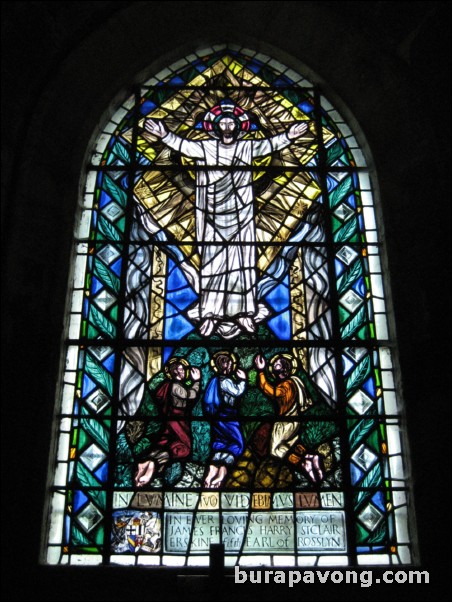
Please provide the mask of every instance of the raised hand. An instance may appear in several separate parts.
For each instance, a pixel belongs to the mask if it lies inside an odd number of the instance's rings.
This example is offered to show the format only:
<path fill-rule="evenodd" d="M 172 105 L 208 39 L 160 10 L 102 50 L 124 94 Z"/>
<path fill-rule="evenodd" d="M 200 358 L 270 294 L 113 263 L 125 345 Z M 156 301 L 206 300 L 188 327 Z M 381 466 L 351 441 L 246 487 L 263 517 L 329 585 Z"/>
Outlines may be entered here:
<path fill-rule="evenodd" d="M 308 125 L 307 123 L 303 121 L 304 122 L 298 122 L 292 125 L 289 129 L 287 133 L 288 139 L 293 140 L 299 137 L 304 135 L 308 129 Z"/>
<path fill-rule="evenodd" d="M 255 364 L 259 371 L 260 370 L 263 371 L 266 365 L 266 361 L 265 358 L 261 355 L 257 355 L 255 359 Z"/>
<path fill-rule="evenodd" d="M 167 135 L 167 131 L 162 121 L 158 121 L 153 119 L 146 119 L 144 123 L 145 130 L 154 135 L 158 137 L 162 138 Z"/>
<path fill-rule="evenodd" d="M 239 379 L 246 380 L 246 373 L 241 369 L 237 369 L 236 372 L 236 374 Z"/>
<path fill-rule="evenodd" d="M 201 377 L 201 373 L 199 369 L 194 367 L 193 366 L 190 370 L 190 374 L 193 381 L 199 381 Z"/>

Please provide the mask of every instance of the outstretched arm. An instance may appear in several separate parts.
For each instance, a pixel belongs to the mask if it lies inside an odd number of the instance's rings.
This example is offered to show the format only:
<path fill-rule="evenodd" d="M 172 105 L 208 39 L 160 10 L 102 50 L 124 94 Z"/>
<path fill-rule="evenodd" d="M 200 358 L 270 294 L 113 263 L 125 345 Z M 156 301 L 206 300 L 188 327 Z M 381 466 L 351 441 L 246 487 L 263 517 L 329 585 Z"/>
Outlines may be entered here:
<path fill-rule="evenodd" d="M 188 157 L 196 159 L 204 159 L 205 155 L 202 143 L 199 141 L 188 140 L 181 137 L 168 130 L 162 120 L 146 119 L 144 123 L 144 127 L 147 132 L 162 139 L 162 140 L 166 145 Z"/>
<path fill-rule="evenodd" d="M 267 155 L 275 151 L 281 150 L 289 146 L 294 141 L 304 135 L 308 130 L 308 123 L 304 121 L 300 121 L 293 124 L 287 131 L 267 139 L 256 140 L 253 144 L 253 153 L 255 157 Z"/>

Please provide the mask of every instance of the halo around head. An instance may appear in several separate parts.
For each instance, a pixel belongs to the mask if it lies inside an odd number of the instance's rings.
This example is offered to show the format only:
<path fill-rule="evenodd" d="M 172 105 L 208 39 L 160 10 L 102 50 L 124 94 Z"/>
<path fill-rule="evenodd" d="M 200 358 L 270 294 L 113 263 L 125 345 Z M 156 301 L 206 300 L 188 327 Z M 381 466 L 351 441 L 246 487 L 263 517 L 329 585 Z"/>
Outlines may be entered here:
<path fill-rule="evenodd" d="M 172 379 L 172 374 L 171 370 L 173 366 L 181 364 L 184 368 L 185 374 L 185 378 L 188 378 L 189 364 L 184 358 L 173 357 L 166 364 L 164 368 L 165 374 L 168 378 Z"/>
<path fill-rule="evenodd" d="M 237 365 L 237 359 L 236 355 L 232 352 L 224 350 L 222 351 L 216 352 L 212 357 L 210 361 L 210 364 L 214 372 L 218 373 L 218 368 L 216 364 L 216 362 L 219 356 L 226 356 L 230 358 L 232 362 L 232 371 L 235 372 Z"/>
<path fill-rule="evenodd" d="M 283 358 L 289 362 L 291 366 L 290 374 L 293 375 L 295 374 L 298 368 L 298 363 L 296 357 L 290 354 L 282 353 L 278 353 L 271 358 L 269 362 L 269 370 L 272 375 L 274 374 L 274 364 L 278 359 Z"/>
<path fill-rule="evenodd" d="M 199 123 L 197 127 L 201 128 L 215 138 L 220 138 L 220 133 L 218 125 L 222 118 L 227 117 L 231 118 L 236 122 L 239 131 L 238 136 L 241 137 L 247 132 L 253 129 L 255 129 L 248 114 L 239 106 L 229 99 L 224 99 L 217 105 L 207 111 Z"/>

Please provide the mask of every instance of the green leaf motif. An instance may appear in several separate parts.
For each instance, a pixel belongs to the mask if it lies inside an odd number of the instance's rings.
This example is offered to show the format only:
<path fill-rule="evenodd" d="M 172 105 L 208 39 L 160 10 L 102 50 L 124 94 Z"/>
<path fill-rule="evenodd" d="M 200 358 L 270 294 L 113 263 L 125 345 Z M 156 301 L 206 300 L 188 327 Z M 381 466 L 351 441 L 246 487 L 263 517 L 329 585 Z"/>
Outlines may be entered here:
<path fill-rule="evenodd" d="M 345 223 L 340 229 L 335 232 L 334 237 L 334 241 L 338 243 L 343 242 L 348 240 L 356 233 L 357 227 L 357 222 L 356 218 L 352 218 Z"/>
<path fill-rule="evenodd" d="M 81 546 L 86 545 L 91 543 L 84 533 L 81 532 L 77 527 L 75 523 L 72 526 L 72 544 L 75 546 Z"/>
<path fill-rule="evenodd" d="M 86 359 L 85 367 L 88 374 L 92 377 L 107 391 L 110 396 L 113 394 L 113 380 L 111 374 L 104 368 L 94 360 L 91 356 L 87 354 Z"/>
<path fill-rule="evenodd" d="M 133 485 L 132 465 L 129 462 L 125 465 L 121 464 L 117 464 L 115 468 L 115 478 L 114 487 L 129 487 Z"/>
<path fill-rule="evenodd" d="M 341 202 L 345 197 L 348 194 L 352 191 L 352 180 L 350 176 L 348 176 L 341 182 L 338 185 L 330 194 L 330 207 L 333 208 Z"/>
<path fill-rule="evenodd" d="M 369 497 L 373 496 L 375 492 L 373 489 L 381 484 L 381 473 L 380 464 L 377 462 L 374 466 L 364 478 L 360 484 L 361 489 L 358 492 L 355 498 L 355 509 L 358 509 L 361 504 L 365 500 Z"/>
<path fill-rule="evenodd" d="M 340 156 L 344 154 L 344 149 L 340 143 L 338 142 L 334 143 L 329 149 L 328 147 L 327 156 L 327 161 L 328 165 L 332 165 Z"/>
<path fill-rule="evenodd" d="M 81 462 L 77 462 L 77 478 L 80 485 L 85 489 L 89 489 L 93 487 L 97 487 L 100 485 L 96 479 L 86 468 Z"/>
<path fill-rule="evenodd" d="M 192 416 L 195 417 L 199 417 L 203 416 L 203 412 L 202 401 L 200 400 L 198 400 L 195 404 L 192 410 Z"/>
<path fill-rule="evenodd" d="M 125 207 L 127 203 L 127 196 L 126 192 L 119 187 L 108 175 L 105 175 L 103 183 L 105 190 L 109 193 L 111 197 L 115 200 L 123 207 Z"/>
<path fill-rule="evenodd" d="M 167 485 L 174 485 L 178 481 L 179 481 L 183 474 L 182 465 L 180 462 L 175 462 L 167 468 L 164 474 L 164 480 Z"/>
<path fill-rule="evenodd" d="M 355 261 L 352 265 L 351 269 L 341 275 L 337 282 L 337 287 L 339 295 L 343 292 L 362 275 L 362 265 L 360 261 Z"/>
<path fill-rule="evenodd" d="M 100 216 L 98 221 L 98 225 L 100 233 L 104 236 L 106 240 L 116 241 L 117 242 L 121 241 L 122 237 L 116 228 L 107 220 L 104 217 Z"/>
<path fill-rule="evenodd" d="M 132 460 L 132 453 L 124 432 L 118 436 L 117 441 L 117 446 L 116 458 L 117 462 L 127 462 Z"/>
<path fill-rule="evenodd" d="M 133 450 L 135 457 L 142 458 L 150 451 L 151 447 L 151 442 L 147 437 L 143 437 L 134 447 Z"/>
<path fill-rule="evenodd" d="M 193 461 L 206 462 L 210 454 L 210 428 L 207 422 L 201 421 L 193 421 L 192 426 L 193 440 L 192 453 Z"/>
<path fill-rule="evenodd" d="M 350 432 L 349 437 L 350 442 L 352 450 L 360 443 L 375 426 L 375 420 L 363 419 L 356 424 Z"/>
<path fill-rule="evenodd" d="M 99 488 L 99 483 L 92 474 L 88 471 L 84 465 L 78 462 L 77 467 L 77 477 L 80 484 L 84 489 L 84 493 L 88 495 L 96 504 L 100 510 L 105 510 L 106 504 L 106 492 L 100 489 Z M 94 486 L 97 489 L 93 489 Z"/>
<path fill-rule="evenodd" d="M 119 278 L 100 261 L 95 261 L 94 268 L 94 273 L 97 278 L 103 283 L 109 286 L 115 293 L 119 293 L 120 283 Z"/>
<path fill-rule="evenodd" d="M 300 438 L 302 445 L 311 450 L 332 437 L 337 434 L 337 425 L 333 422 L 314 421 L 306 423 Z"/>
<path fill-rule="evenodd" d="M 346 384 L 346 394 L 348 394 L 352 391 L 359 387 L 366 379 L 370 371 L 371 367 L 370 356 L 366 356 L 360 363 L 353 371 L 347 379 Z"/>
<path fill-rule="evenodd" d="M 118 141 L 114 146 L 113 151 L 120 159 L 127 163 L 130 161 L 129 154 L 128 150 L 121 144 Z"/>
<path fill-rule="evenodd" d="M 92 438 L 104 451 L 108 451 L 109 443 L 109 435 L 107 430 L 103 427 L 101 423 L 96 420 L 90 419 L 81 419 L 81 425 L 85 430 Z"/>
<path fill-rule="evenodd" d="M 362 306 L 361 308 L 354 318 L 348 322 L 345 326 L 341 328 L 341 333 L 343 338 L 347 338 L 349 337 L 362 326 L 365 322 L 366 315 L 365 306 Z"/>
<path fill-rule="evenodd" d="M 257 421 L 255 422 L 251 422 L 247 421 L 242 424 L 242 428 L 243 434 L 245 441 L 249 441 L 249 440 L 256 430 L 260 427 L 262 423 Z"/>
<path fill-rule="evenodd" d="M 95 503 L 100 510 L 105 510 L 106 508 L 106 492 L 103 490 L 96 489 L 98 490 L 91 490 L 87 492 L 88 494 Z"/>
<path fill-rule="evenodd" d="M 101 331 L 106 335 L 111 338 L 115 337 L 116 333 L 116 327 L 99 311 L 93 306 L 91 306 L 90 311 L 90 317 L 94 325 Z"/>
<path fill-rule="evenodd" d="M 255 387 L 253 388 L 250 387 L 245 396 L 240 407 L 240 414 L 244 416 L 259 416 L 272 415 L 274 411 L 271 401 L 268 397 L 264 396 L 260 390 Z"/>

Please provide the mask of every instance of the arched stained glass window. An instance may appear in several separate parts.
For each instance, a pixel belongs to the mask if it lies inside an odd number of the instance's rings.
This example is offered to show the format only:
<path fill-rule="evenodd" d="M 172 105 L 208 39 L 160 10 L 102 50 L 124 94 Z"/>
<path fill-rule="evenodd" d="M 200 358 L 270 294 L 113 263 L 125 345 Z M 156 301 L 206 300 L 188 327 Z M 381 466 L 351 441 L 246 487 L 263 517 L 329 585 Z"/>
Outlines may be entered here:
<path fill-rule="evenodd" d="M 225 564 L 282 566 L 400 564 L 413 562 L 408 520 L 408 495 L 393 342 L 388 329 L 381 250 L 374 203 L 374 177 L 352 131 L 316 85 L 268 56 L 233 46 L 217 46 L 187 56 L 136 87 L 114 112 L 89 153 L 76 229 L 65 354 L 66 362 L 58 398 L 55 473 L 51 487 L 46 562 L 50 564 L 108 564 L 171 567 L 208 565 L 212 544 L 224 545 Z"/>

